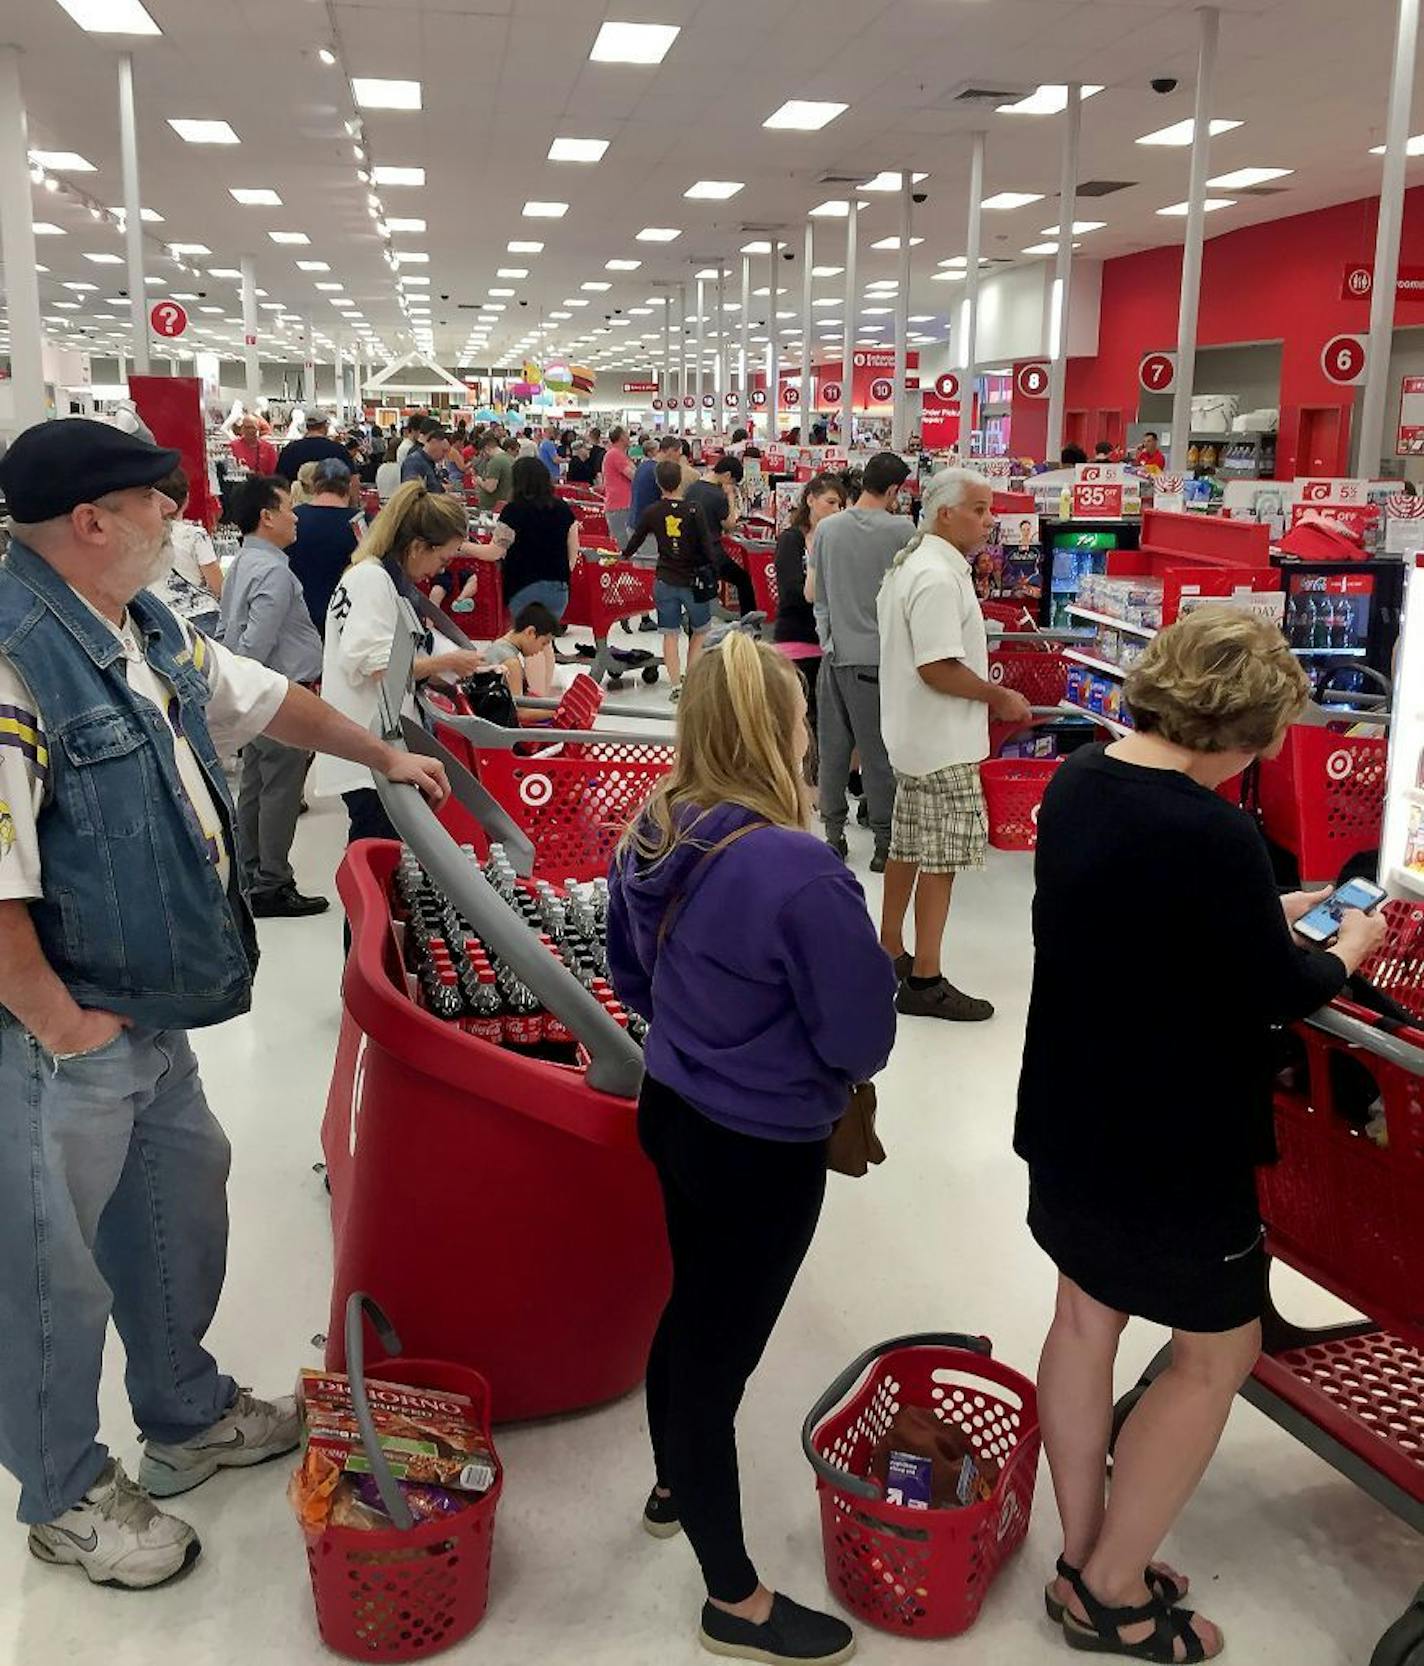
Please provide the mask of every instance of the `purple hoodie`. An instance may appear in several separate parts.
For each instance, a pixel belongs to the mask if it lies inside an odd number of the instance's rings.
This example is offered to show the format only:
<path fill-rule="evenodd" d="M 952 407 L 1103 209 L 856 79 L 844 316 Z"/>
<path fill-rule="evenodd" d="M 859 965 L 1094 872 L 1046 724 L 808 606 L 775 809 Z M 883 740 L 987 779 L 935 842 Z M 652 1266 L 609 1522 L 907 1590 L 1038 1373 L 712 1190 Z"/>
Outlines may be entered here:
<path fill-rule="evenodd" d="M 705 851 L 740 825 L 761 819 L 739 805 L 724 805 L 698 816 L 696 836 L 652 866 L 629 854 L 615 860 L 611 870 L 608 948 L 612 982 L 623 1003 L 652 1021 L 645 1052 L 650 1075 L 718 1123 L 749 1136 L 805 1143 L 826 1137 L 846 1106 L 850 1088 L 876 1074 L 888 1059 L 895 1035 L 895 976 L 871 923 L 860 884 L 824 843 L 806 832 L 767 826 L 746 835 L 697 868 Z M 678 894 L 685 896 L 660 947 L 657 939 L 665 912 Z"/>

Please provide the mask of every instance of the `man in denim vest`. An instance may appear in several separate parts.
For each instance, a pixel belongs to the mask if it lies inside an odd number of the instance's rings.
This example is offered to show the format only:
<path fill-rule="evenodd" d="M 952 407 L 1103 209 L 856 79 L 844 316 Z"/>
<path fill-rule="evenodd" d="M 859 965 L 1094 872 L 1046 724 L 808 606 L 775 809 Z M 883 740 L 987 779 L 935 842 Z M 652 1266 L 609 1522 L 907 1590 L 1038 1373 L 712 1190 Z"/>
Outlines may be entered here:
<path fill-rule="evenodd" d="M 257 942 L 234 862 L 233 810 L 218 755 L 258 735 L 359 761 L 440 801 L 449 790 L 439 766 L 393 749 L 272 669 L 237 657 L 178 620 L 145 588 L 168 569 L 171 501 L 155 488 L 180 456 L 96 422 L 70 418 L 27 429 L 0 462 L 14 536 L 0 573 L 0 1463 L 21 1482 L 19 1514 L 40 1561 L 80 1565 L 92 1582 L 149 1588 L 181 1572 L 200 1552 L 194 1529 L 151 1502 L 194 1488 L 222 1467 L 249 1466 L 292 1449 L 299 1435 L 292 1399 L 264 1403 L 223 1373 L 202 1344 L 221 1295 L 226 1259 L 228 1142 L 207 1104 L 186 1029 L 221 1022 L 248 1009 Z M 98 1388 L 109 1317 L 125 1343 L 128 1397 L 146 1449 L 137 1487 L 98 1441 Z"/>

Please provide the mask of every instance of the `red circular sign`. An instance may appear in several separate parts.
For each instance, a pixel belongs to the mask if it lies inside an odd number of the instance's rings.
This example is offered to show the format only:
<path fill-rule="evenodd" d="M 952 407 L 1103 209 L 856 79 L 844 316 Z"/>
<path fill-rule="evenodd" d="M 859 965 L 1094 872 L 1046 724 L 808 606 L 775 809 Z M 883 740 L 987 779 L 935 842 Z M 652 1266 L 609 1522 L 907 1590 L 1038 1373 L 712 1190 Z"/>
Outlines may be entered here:
<path fill-rule="evenodd" d="M 828 381 L 821 385 L 820 396 L 822 403 L 830 405 L 839 405 L 843 396 L 843 387 L 839 381 Z"/>
<path fill-rule="evenodd" d="M 724 404 L 727 409 L 736 409 L 738 405 L 738 395 L 732 392 L 729 392 L 724 395 Z"/>
<path fill-rule="evenodd" d="M 188 315 L 184 307 L 172 300 L 160 300 L 150 309 L 149 320 L 154 333 L 163 339 L 172 339 L 182 336 L 188 327 Z"/>
<path fill-rule="evenodd" d="M 1046 397 L 1049 389 L 1049 371 L 1046 363 L 1038 361 L 1021 365 L 1016 372 L 1015 381 L 1017 390 L 1022 397 L 1035 399 Z"/>
<path fill-rule="evenodd" d="M 1364 264 L 1356 264 L 1347 268 L 1344 284 L 1344 288 L 1347 295 L 1354 298 L 1367 298 L 1371 295 L 1373 283 L 1373 271 L 1371 266 Z"/>
<path fill-rule="evenodd" d="M 937 377 L 934 384 L 934 391 L 941 400 L 952 401 L 958 398 L 960 389 L 959 378 L 953 373 L 946 372 Z"/>
<path fill-rule="evenodd" d="M 702 406 L 706 409 L 711 409 L 715 408 L 716 400 L 715 395 L 711 393 L 705 393 L 702 398 Z"/>
<path fill-rule="evenodd" d="M 800 404 L 800 390 L 794 387 L 784 387 L 782 391 L 782 403 L 784 407 L 794 407 Z"/>
<path fill-rule="evenodd" d="M 1366 353 L 1363 341 L 1355 335 L 1337 335 L 1326 342 L 1321 355 L 1321 366 L 1326 379 L 1338 385 L 1351 385 L 1361 380 L 1365 371 Z"/>
<path fill-rule="evenodd" d="M 876 403 L 885 403 L 891 400 L 894 391 L 892 382 L 887 378 L 875 378 L 870 385 L 869 391 L 871 400 Z"/>
<path fill-rule="evenodd" d="M 750 402 L 753 407 L 757 408 L 761 408 L 765 406 L 767 402 L 767 395 L 765 389 L 753 389 L 750 395 Z"/>
<path fill-rule="evenodd" d="M 694 395 L 689 394 L 684 396 L 682 402 L 685 409 L 691 409 L 695 408 L 696 402 Z"/>
<path fill-rule="evenodd" d="M 661 411 L 664 407 L 664 401 L 659 397 L 654 397 L 651 401 L 651 408 L 655 411 Z"/>
<path fill-rule="evenodd" d="M 1176 361 L 1174 355 L 1163 352 L 1147 353 L 1139 363 L 1139 384 L 1146 390 L 1156 392 L 1167 392 L 1173 388 L 1176 376 Z"/>

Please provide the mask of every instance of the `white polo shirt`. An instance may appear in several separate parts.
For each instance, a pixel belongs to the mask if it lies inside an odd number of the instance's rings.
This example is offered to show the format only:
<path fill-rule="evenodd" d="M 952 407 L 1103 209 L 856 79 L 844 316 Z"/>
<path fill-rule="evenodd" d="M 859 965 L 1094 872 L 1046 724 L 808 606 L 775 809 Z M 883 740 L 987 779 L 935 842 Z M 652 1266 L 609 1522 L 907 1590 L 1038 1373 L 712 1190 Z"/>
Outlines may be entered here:
<path fill-rule="evenodd" d="M 955 546 L 931 533 L 909 557 L 889 571 L 879 592 L 877 613 L 880 636 L 880 695 L 882 732 L 892 766 L 899 774 L 920 777 L 955 764 L 980 762 L 989 754 L 988 708 L 984 703 L 936 692 L 921 678 L 918 668 L 941 660 L 958 660 L 987 681 L 989 673 L 987 635 L 969 563 Z"/>

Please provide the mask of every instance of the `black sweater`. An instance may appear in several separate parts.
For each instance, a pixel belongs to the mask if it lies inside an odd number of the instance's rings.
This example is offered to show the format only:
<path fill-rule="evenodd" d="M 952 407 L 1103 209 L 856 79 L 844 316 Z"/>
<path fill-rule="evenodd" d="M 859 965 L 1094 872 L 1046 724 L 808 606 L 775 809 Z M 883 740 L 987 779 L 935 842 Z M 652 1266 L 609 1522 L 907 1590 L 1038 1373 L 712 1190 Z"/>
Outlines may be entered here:
<path fill-rule="evenodd" d="M 1035 959 L 1014 1145 L 1047 1186 L 1116 1216 L 1175 1223 L 1197 1244 L 1240 1229 L 1239 1202 L 1249 1191 L 1253 1165 L 1274 1160 L 1271 1026 L 1311 1014 L 1341 991 L 1346 973 L 1336 956 L 1297 946 L 1287 927 L 1263 842 L 1251 818 L 1180 773 L 1126 764 L 1093 747 L 1079 751 L 1054 775 L 1039 816 L 1033 915 Z"/>
<path fill-rule="evenodd" d="M 794 526 L 783 531 L 777 542 L 774 559 L 778 591 L 778 609 L 773 638 L 778 642 L 818 643 L 814 606 L 806 599 L 807 541 L 804 531 Z"/>

